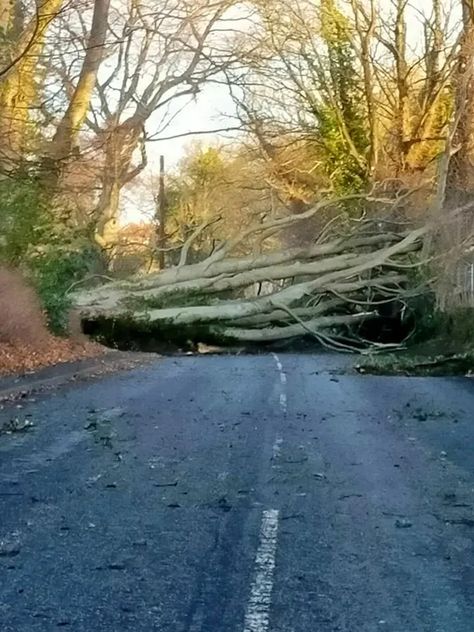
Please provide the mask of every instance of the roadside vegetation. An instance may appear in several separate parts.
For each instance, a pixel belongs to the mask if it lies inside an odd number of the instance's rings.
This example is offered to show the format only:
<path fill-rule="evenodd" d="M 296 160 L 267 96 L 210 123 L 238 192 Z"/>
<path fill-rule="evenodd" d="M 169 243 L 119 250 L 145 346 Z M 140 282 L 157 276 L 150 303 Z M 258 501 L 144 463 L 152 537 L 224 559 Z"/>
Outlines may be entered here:
<path fill-rule="evenodd" d="M 453 375 L 474 375 L 474 336 L 473 332 L 474 312 L 473 308 L 461 308 L 451 313 L 432 312 L 428 323 L 420 318 L 413 336 L 402 348 L 391 353 L 370 354 L 357 363 L 357 370 L 363 374 L 407 375 L 430 376 Z"/>
<path fill-rule="evenodd" d="M 87 340 L 81 333 L 76 323 L 72 323 L 68 338 L 55 336 L 51 333 L 47 317 L 36 290 L 19 272 L 1 268 L 0 273 L 0 312 L 2 316 L 0 323 L 0 375 L 10 373 L 29 373 L 43 366 L 101 355 L 105 349 Z"/>
<path fill-rule="evenodd" d="M 67 339 L 79 335 L 82 321 L 96 338 L 113 346 L 151 348 L 152 340 L 230 345 L 263 345 L 311 340 L 324 349 L 365 354 L 359 370 L 393 373 L 467 373 L 473 370 L 474 236 L 474 6 L 471 1 L 430 0 L 422 6 L 403 0 L 296 0 L 290 7 L 281 0 L 173 0 L 167 2 L 108 0 L 13 0 L 0 8 L 0 267 L 0 352 L 13 358 L 7 369 L 24 367 L 55 341 L 58 352 L 50 361 L 97 352 L 96 346 Z M 214 130 L 193 119 L 193 107 L 209 104 L 216 88 L 227 106 Z M 174 125 L 185 119 L 190 139 L 181 161 L 172 165 L 165 154 L 170 142 L 182 140 Z M 19 357 L 9 352 L 11 343 L 20 348 Z"/>

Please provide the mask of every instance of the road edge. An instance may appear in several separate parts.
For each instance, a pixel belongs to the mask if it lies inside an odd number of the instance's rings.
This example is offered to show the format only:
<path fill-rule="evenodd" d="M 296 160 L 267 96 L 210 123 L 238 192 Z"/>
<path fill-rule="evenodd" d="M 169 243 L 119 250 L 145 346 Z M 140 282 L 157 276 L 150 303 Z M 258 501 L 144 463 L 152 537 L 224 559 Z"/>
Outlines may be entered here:
<path fill-rule="evenodd" d="M 0 404 L 61 387 L 79 380 L 84 380 L 103 377 L 119 371 L 131 370 L 157 361 L 163 357 L 158 354 L 149 353 L 123 352 L 111 350 L 103 355 L 91 358 L 49 366 L 29 374 L 0 377 Z"/>

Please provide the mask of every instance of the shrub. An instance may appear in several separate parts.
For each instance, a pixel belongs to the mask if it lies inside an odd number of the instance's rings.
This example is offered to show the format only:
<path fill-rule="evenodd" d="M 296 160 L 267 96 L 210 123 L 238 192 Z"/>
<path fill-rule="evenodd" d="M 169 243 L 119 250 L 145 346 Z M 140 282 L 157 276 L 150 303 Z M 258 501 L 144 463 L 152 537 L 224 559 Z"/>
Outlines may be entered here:
<path fill-rule="evenodd" d="M 31 259 L 30 265 L 32 270 L 33 279 L 42 303 L 47 315 L 48 325 L 53 333 L 63 335 L 69 332 L 69 315 L 71 304 L 69 292 L 72 286 L 87 275 L 93 255 L 90 250 L 85 247 L 70 251 L 66 250 L 55 253 L 48 251 L 39 253 Z"/>
<path fill-rule="evenodd" d="M 86 276 L 100 259 L 91 241 L 89 236 L 64 222 L 61 217 L 48 207 L 47 200 L 34 173 L 18 173 L 14 176 L 0 181 L 0 263 L 19 269 L 32 283 L 36 289 L 46 314 L 48 325 L 53 333 L 62 334 L 67 333 L 70 302 L 68 291 L 72 284 Z M 18 281 L 10 287 L 20 287 Z"/>
<path fill-rule="evenodd" d="M 41 240 L 46 230 L 46 215 L 41 200 L 40 190 L 35 178 L 24 174 L 17 174 L 16 176 L 0 180 L 0 260 L 8 264 L 17 266 L 23 262 L 29 250 Z"/>

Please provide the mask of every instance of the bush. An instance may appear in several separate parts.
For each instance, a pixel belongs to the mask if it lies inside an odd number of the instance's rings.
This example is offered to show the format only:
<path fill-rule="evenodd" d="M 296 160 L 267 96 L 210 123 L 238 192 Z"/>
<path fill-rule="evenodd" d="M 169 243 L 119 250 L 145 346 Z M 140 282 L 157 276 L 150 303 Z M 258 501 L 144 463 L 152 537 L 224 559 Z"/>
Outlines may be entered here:
<path fill-rule="evenodd" d="M 10 265 L 17 266 L 23 262 L 29 250 L 41 241 L 47 231 L 46 227 L 47 219 L 41 200 L 40 190 L 35 178 L 24 174 L 20 174 L 13 177 L 0 180 L 0 260 Z"/>
<path fill-rule="evenodd" d="M 34 285 L 47 316 L 47 322 L 52 332 L 58 334 L 66 334 L 68 327 L 68 314 L 70 306 L 68 291 L 71 285 L 85 277 L 99 260 L 98 252 L 92 244 L 89 236 L 82 232 L 69 226 L 54 212 L 47 206 L 47 197 L 41 189 L 40 184 L 34 173 L 18 173 L 14 176 L 0 181 L 0 263 L 20 270 Z M 11 287 L 20 287 L 17 281 L 12 283 Z"/>
<path fill-rule="evenodd" d="M 434 294 L 424 294 L 411 303 L 411 314 L 416 327 L 411 343 L 422 343 L 433 340 L 442 341 L 449 346 L 461 347 L 463 345 L 474 346 L 474 307 L 458 307 L 448 312 L 442 312 L 437 308 Z"/>
<path fill-rule="evenodd" d="M 446 340 L 453 344 L 460 346 L 474 347 L 474 308 L 464 307 L 459 307 L 448 313 L 438 312 L 434 313 L 433 322 L 434 331 L 437 336 Z"/>
<path fill-rule="evenodd" d="M 71 304 L 69 292 L 72 286 L 86 276 L 90 268 L 90 264 L 94 254 L 90 249 L 83 248 L 76 250 L 59 252 L 59 253 L 46 252 L 38 254 L 30 262 L 34 282 L 47 316 L 49 328 L 53 333 L 61 335 L 68 333 L 69 315 Z"/>

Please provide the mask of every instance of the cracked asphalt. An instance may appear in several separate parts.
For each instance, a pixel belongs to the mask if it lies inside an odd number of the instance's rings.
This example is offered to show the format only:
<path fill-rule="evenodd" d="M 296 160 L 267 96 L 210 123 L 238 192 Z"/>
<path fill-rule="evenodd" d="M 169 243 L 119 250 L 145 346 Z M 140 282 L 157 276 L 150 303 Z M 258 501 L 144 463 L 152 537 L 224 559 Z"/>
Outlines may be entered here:
<path fill-rule="evenodd" d="M 5 405 L 0 412 L 0 582 L 0 631 L 5 632 L 53 631 L 59 628 L 79 632 L 474 632 L 474 385 L 471 379 L 377 377 L 352 375 L 346 359 L 328 355 L 272 354 L 256 356 L 167 358 L 148 366 L 84 383 L 78 382 L 49 393 Z"/>

